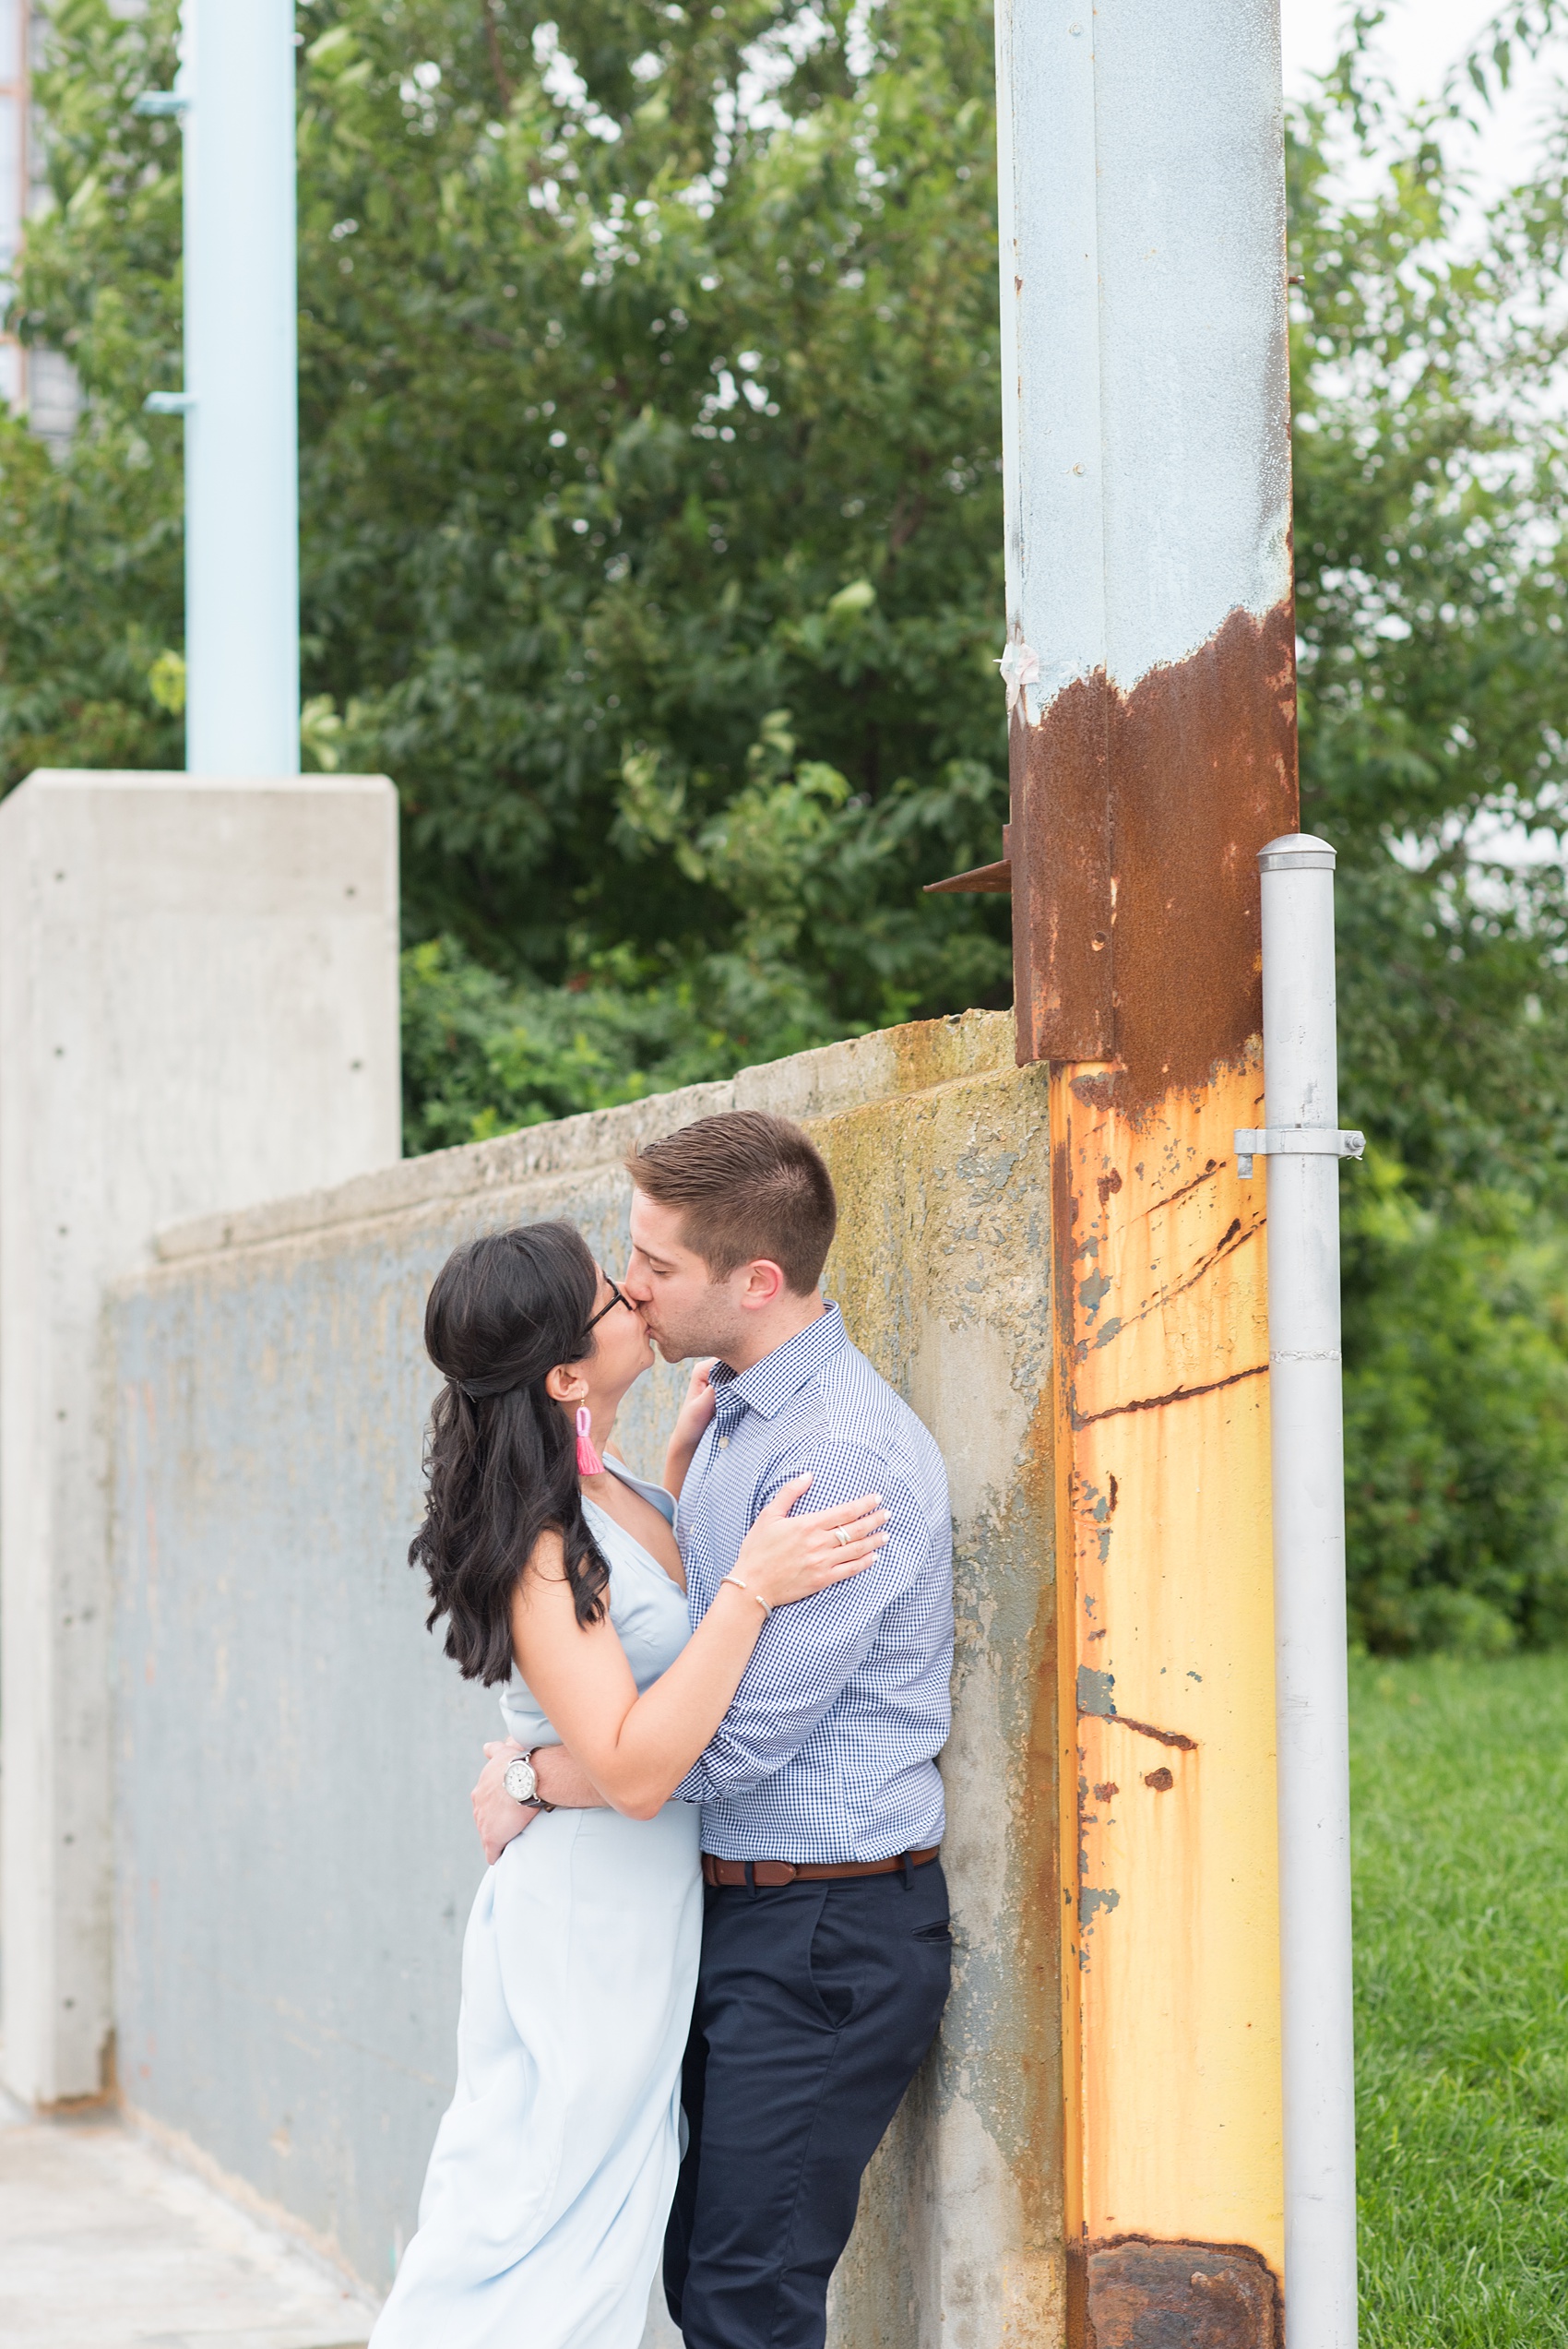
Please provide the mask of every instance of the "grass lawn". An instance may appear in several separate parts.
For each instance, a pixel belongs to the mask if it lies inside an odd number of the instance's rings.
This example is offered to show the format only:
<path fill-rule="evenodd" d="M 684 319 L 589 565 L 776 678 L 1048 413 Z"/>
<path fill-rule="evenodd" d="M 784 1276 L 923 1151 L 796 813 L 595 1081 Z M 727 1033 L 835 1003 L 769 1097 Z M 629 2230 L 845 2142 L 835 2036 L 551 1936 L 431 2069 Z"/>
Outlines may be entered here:
<path fill-rule="evenodd" d="M 1545 2349 L 1568 2343 L 1568 1654 L 1491 1662 L 1358 1663 L 1352 1676 L 1362 2349 Z"/>

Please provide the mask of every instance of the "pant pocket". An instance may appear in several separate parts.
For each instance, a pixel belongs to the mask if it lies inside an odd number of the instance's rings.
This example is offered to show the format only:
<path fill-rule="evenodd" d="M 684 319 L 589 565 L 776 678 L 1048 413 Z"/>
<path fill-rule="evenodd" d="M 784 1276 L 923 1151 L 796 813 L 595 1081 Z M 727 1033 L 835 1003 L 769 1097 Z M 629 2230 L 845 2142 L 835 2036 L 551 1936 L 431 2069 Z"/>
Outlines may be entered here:
<path fill-rule="evenodd" d="M 808 1962 L 812 1986 L 822 2017 L 837 2032 L 849 2021 L 855 2010 L 860 1977 L 862 1970 L 861 1950 L 836 1914 L 833 1901 L 825 1894 L 810 1941 Z"/>

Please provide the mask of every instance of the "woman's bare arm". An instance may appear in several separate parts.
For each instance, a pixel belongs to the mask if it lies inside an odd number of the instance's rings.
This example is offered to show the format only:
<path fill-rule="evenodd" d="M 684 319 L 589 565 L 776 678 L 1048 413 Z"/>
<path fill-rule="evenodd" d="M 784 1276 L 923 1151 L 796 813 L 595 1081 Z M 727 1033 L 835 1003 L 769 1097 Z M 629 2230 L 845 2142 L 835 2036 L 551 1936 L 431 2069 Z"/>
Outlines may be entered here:
<path fill-rule="evenodd" d="M 869 1563 L 882 1546 L 885 1515 L 876 1496 L 792 1520 L 787 1514 L 810 1479 L 795 1479 L 759 1517 L 743 1544 L 736 1570 L 745 1588 L 727 1580 L 684 1649 L 667 1671 L 641 1695 L 609 1617 L 588 1627 L 578 1622 L 557 1535 L 544 1536 L 519 1583 L 512 1606 L 514 1648 L 520 1673 L 560 1737 L 610 1806 L 631 1817 L 651 1818 L 671 1795 L 723 1720 L 766 1620 L 758 1598 L 778 1605 L 831 1586 Z M 835 1539 L 839 1527 L 850 1536 L 846 1545 Z"/>

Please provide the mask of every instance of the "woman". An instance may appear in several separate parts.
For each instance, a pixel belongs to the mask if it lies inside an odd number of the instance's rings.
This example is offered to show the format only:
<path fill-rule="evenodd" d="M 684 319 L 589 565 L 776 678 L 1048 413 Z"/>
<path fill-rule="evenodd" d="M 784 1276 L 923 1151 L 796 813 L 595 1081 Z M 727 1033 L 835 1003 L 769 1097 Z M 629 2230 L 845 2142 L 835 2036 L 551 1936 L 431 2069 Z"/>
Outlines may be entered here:
<path fill-rule="evenodd" d="M 508 1733 L 526 1747 L 566 1742 L 611 1808 L 550 1812 L 507 1846 L 481 1886 L 465 1935 L 457 2093 L 439 2128 L 412 2239 L 374 2335 L 374 2349 L 637 2349 L 678 2165 L 679 2077 L 695 1989 L 700 1936 L 699 1811 L 668 1799 L 722 1721 L 771 1609 L 817 1592 L 869 1563 L 885 1538 L 878 1497 L 799 1518 L 786 1515 L 810 1478 L 788 1485 L 749 1532 L 728 1585 L 693 1634 L 672 1525 L 673 1499 L 713 1407 L 704 1372 L 695 1377 L 670 1442 L 664 1490 L 636 1477 L 606 1449 L 622 1398 L 654 1359 L 644 1325 L 571 1225 L 559 1222 L 488 1235 L 455 1251 L 435 1282 L 426 1311 L 425 1345 L 447 1381 L 434 1406 L 427 1461 L 427 1515 L 410 1552 L 430 1579 L 431 1623 L 447 1616 L 445 1649 L 466 1676 L 509 1684 L 501 1703 Z"/>

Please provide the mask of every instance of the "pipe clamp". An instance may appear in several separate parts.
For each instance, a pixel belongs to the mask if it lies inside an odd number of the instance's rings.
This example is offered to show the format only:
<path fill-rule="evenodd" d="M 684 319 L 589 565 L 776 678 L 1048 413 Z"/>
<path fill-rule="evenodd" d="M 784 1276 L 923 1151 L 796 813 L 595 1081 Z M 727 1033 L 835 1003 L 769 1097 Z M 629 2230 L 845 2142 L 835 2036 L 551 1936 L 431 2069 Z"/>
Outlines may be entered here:
<path fill-rule="evenodd" d="M 1323 1156 L 1339 1159 L 1360 1159 L 1365 1150 L 1365 1137 L 1360 1131 L 1313 1127 L 1234 1129 L 1237 1174 L 1243 1179 L 1253 1176 L 1255 1157 L 1285 1154 Z"/>

